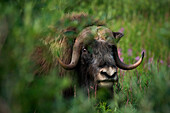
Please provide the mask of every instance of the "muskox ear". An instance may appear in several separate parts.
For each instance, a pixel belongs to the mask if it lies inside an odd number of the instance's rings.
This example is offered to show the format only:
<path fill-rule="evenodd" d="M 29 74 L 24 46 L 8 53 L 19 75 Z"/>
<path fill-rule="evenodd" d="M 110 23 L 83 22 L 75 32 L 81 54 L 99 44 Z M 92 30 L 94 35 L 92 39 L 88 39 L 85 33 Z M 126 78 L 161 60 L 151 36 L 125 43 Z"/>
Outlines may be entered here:
<path fill-rule="evenodd" d="M 112 32 L 115 39 L 116 39 L 116 43 L 118 43 L 121 38 L 122 36 L 123 38 L 124 34 L 120 32 Z"/>

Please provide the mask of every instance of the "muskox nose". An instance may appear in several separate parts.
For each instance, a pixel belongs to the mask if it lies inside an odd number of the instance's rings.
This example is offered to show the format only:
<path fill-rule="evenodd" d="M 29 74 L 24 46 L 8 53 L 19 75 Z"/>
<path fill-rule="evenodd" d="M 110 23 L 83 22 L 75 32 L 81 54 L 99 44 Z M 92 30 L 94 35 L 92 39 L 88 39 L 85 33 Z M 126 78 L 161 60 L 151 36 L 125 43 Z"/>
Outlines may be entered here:
<path fill-rule="evenodd" d="M 100 69 L 100 74 L 109 78 L 113 78 L 117 76 L 117 69 L 112 67 L 107 67 Z"/>

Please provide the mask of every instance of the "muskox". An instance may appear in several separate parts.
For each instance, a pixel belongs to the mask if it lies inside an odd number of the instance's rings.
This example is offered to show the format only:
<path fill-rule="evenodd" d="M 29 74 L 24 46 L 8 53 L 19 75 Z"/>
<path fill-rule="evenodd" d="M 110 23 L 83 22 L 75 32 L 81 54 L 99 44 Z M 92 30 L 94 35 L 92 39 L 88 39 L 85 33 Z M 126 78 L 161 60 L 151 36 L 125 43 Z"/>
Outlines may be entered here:
<path fill-rule="evenodd" d="M 46 37 L 41 40 L 42 44 L 41 46 L 37 47 L 33 55 L 34 60 L 38 66 L 38 69 L 36 69 L 35 74 L 38 75 L 43 73 L 47 73 L 53 68 L 57 67 L 60 71 L 57 75 L 62 76 L 69 75 L 65 73 L 73 73 L 72 78 L 77 80 L 77 86 L 83 87 L 83 88 L 88 90 L 89 87 L 96 87 L 94 86 L 103 87 L 113 87 L 114 84 L 118 82 L 118 77 L 117 70 L 118 68 L 126 70 L 130 70 L 135 68 L 140 65 L 144 57 L 144 53 L 142 53 L 142 56 L 136 63 L 129 65 L 126 64 L 121 61 L 118 55 L 117 44 L 124 33 L 118 32 L 114 32 L 105 26 L 104 22 L 94 19 L 86 14 L 82 13 L 77 14 L 75 13 L 66 16 L 61 19 L 57 24 L 57 26 L 50 26 L 52 33 Z"/>

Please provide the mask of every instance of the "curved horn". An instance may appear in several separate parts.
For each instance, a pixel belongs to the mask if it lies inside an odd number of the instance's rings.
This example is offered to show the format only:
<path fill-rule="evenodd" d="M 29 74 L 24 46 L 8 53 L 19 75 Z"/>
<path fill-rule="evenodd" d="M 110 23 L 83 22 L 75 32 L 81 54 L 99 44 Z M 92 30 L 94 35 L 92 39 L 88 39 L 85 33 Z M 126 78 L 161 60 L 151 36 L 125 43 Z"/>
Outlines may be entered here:
<path fill-rule="evenodd" d="M 86 44 L 91 41 L 93 41 L 90 39 L 94 39 L 93 34 L 92 36 L 91 28 L 87 28 L 85 29 L 80 33 L 75 42 L 73 47 L 72 58 L 70 64 L 67 64 L 63 63 L 58 57 L 57 59 L 62 67 L 68 70 L 74 69 L 77 65 L 78 61 L 79 61 L 80 53 L 83 43 L 87 43 Z"/>
<path fill-rule="evenodd" d="M 119 58 L 116 46 L 115 49 L 114 54 L 116 65 L 120 68 L 126 70 L 130 70 L 135 68 L 139 66 L 141 63 L 144 57 L 144 52 L 142 52 L 142 56 L 136 63 L 128 65 L 123 63 Z"/>
<path fill-rule="evenodd" d="M 63 63 L 58 57 L 57 59 L 62 67 L 68 70 L 74 69 L 76 66 L 78 62 L 80 54 L 81 46 L 80 48 L 80 43 L 75 42 L 74 46 L 73 47 L 72 58 L 70 64 L 67 64 Z"/>

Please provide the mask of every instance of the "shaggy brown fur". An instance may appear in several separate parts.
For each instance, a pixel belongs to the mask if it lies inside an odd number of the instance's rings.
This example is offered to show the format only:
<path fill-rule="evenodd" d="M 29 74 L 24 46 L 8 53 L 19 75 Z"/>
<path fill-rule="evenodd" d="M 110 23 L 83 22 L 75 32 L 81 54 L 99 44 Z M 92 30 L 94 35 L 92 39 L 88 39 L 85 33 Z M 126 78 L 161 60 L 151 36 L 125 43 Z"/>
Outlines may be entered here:
<path fill-rule="evenodd" d="M 61 18 L 62 19 L 58 21 L 55 26 L 51 26 L 49 29 L 51 29 L 51 32 L 49 32 L 49 35 L 41 40 L 42 44 L 43 45 L 36 47 L 32 55 L 32 58 L 35 63 L 36 63 L 35 70 L 35 75 L 39 75 L 46 74 L 53 68 L 57 66 L 59 68 L 60 72 L 60 76 L 63 76 L 65 72 L 65 70 L 59 66 L 57 60 L 56 61 L 56 56 L 60 54 L 60 57 L 63 62 L 67 64 L 70 62 L 71 58 L 72 49 L 75 40 L 80 31 L 86 27 L 94 25 L 99 25 L 97 26 L 104 25 L 104 22 L 93 18 L 88 15 L 84 13 L 71 13 L 73 14 L 68 14 Z"/>

